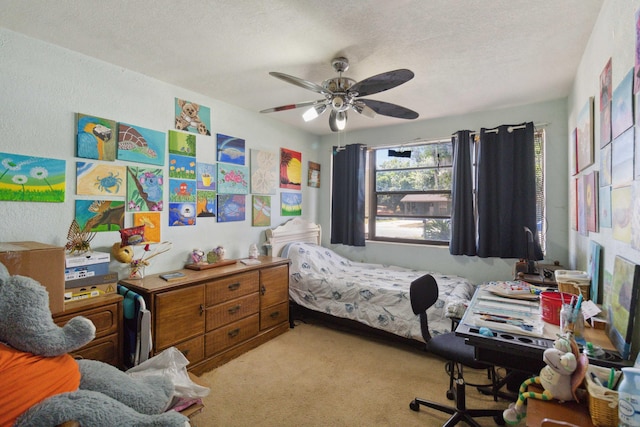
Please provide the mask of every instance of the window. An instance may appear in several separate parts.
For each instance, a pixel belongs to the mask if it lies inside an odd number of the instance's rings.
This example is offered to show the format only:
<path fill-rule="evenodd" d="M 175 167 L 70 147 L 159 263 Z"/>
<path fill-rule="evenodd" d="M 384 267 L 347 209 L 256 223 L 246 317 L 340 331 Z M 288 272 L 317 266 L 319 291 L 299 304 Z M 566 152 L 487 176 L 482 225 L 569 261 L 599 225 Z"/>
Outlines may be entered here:
<path fill-rule="evenodd" d="M 442 245 L 448 245 L 450 237 L 452 166 L 452 145 L 450 140 L 436 140 L 398 147 L 373 148 L 369 150 L 367 161 L 366 220 L 367 239 L 371 240 Z M 544 129 L 536 129 L 534 135 L 534 143 L 536 159 L 536 217 L 538 238 L 544 253 L 546 228 L 545 211 L 544 158 L 545 136 Z M 393 156 L 394 151 L 400 157 Z M 475 168 L 475 152 L 473 163 Z"/>
<path fill-rule="evenodd" d="M 368 175 L 367 206 L 368 219 L 367 223 L 368 239 L 413 243 L 448 244 L 450 233 L 452 163 L 452 145 L 450 140 L 424 142 L 408 146 L 369 150 L 367 170 Z"/>

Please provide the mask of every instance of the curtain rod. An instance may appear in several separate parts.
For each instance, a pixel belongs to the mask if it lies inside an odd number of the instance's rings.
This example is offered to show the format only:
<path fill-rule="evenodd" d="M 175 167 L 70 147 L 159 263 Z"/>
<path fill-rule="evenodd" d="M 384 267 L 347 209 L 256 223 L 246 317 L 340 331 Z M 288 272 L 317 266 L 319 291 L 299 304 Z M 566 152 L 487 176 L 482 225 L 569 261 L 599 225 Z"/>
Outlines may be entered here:
<path fill-rule="evenodd" d="M 519 125 L 515 126 L 509 126 L 507 129 L 508 132 L 512 132 L 514 130 L 518 129 L 522 129 L 526 127 L 526 125 Z M 534 124 L 534 128 L 543 128 L 549 125 L 549 123 L 544 122 L 546 123 L 536 123 Z M 499 126 L 497 127 L 485 130 L 486 133 L 498 133 L 499 129 Z M 473 131 L 469 133 L 471 134 L 469 135 L 478 135 L 480 131 Z M 451 135 L 453 136 L 457 135 L 455 133 Z"/>

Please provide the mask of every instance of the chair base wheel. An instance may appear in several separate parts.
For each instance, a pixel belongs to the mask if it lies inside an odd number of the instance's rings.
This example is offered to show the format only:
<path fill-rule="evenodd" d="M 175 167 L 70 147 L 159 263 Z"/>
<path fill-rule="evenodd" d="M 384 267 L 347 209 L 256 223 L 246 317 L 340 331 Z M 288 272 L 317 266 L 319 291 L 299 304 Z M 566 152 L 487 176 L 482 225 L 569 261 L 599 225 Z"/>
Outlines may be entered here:
<path fill-rule="evenodd" d="M 420 406 L 414 399 L 409 405 L 410 409 L 416 412 L 419 412 L 420 410 Z"/>
<path fill-rule="evenodd" d="M 446 393 L 446 396 L 448 400 L 454 400 L 455 398 L 455 394 L 453 390 L 452 389 L 448 389 Z"/>
<path fill-rule="evenodd" d="M 495 423 L 500 426 L 504 426 L 506 423 L 502 416 L 501 415 L 497 415 L 493 417 Z"/>

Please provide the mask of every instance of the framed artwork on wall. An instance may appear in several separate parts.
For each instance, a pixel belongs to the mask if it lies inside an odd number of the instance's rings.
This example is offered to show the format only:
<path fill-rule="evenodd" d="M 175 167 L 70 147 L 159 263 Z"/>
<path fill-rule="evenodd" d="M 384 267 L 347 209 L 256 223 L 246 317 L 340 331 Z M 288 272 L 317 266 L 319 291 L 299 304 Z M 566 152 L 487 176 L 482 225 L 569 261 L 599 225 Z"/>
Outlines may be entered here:
<path fill-rule="evenodd" d="M 591 232 L 598 232 L 598 223 L 597 219 L 598 207 L 598 171 L 594 171 L 584 176 L 585 206 L 586 222 L 587 230 Z"/>
<path fill-rule="evenodd" d="M 195 203 L 169 203 L 169 226 L 196 226 L 196 208 Z"/>
<path fill-rule="evenodd" d="M 599 186 L 607 186 L 611 185 L 611 154 L 612 144 L 608 144 L 600 150 L 600 179 Z"/>
<path fill-rule="evenodd" d="M 613 188 L 611 194 L 612 206 L 611 210 L 612 214 L 612 235 L 614 239 L 626 243 L 631 243 L 631 226 L 632 204 L 632 186 L 624 186 L 626 187 Z"/>
<path fill-rule="evenodd" d="M 160 212 L 139 212 L 137 213 L 133 213 L 134 226 L 145 226 L 144 231 L 144 241 L 152 243 L 161 243 L 161 216 Z"/>
<path fill-rule="evenodd" d="M 215 191 L 199 190 L 197 192 L 197 218 L 212 218 L 216 217 L 217 211 L 217 194 Z"/>
<path fill-rule="evenodd" d="M 295 190 L 301 190 L 302 169 L 301 158 L 301 153 L 291 150 L 285 148 L 281 148 L 280 157 L 280 188 Z"/>
<path fill-rule="evenodd" d="M 611 207 L 611 186 L 606 186 L 604 187 L 600 187 L 599 192 L 598 204 L 599 220 L 599 226 L 602 228 L 612 228 Z"/>
<path fill-rule="evenodd" d="M 321 170 L 321 164 L 309 161 L 308 164 L 308 187 L 320 188 L 321 176 L 320 174 Z"/>
<path fill-rule="evenodd" d="M 216 138 L 217 146 L 217 161 L 239 165 L 245 165 L 246 160 L 245 149 L 245 140 L 240 138 L 235 137 L 222 134 L 217 134 Z"/>
<path fill-rule="evenodd" d="M 250 150 L 251 160 L 250 169 L 251 167 L 251 192 L 259 194 L 276 194 L 278 186 L 278 157 L 276 152 L 273 152 L 257 150 Z"/>
<path fill-rule="evenodd" d="M 164 176 L 163 168 L 146 168 L 129 166 L 127 169 L 128 174 L 126 204 L 127 211 L 135 212 L 140 211 L 163 211 L 163 202 Z"/>
<path fill-rule="evenodd" d="M 302 193 L 281 192 L 281 216 L 300 216 L 302 212 Z"/>
<path fill-rule="evenodd" d="M 626 75 L 620 83 L 614 90 L 612 96 L 612 138 L 615 139 L 626 130 L 633 125 L 633 89 L 633 68 Z"/>
<path fill-rule="evenodd" d="M 208 163 L 197 162 L 196 169 L 196 186 L 198 190 L 215 191 L 217 190 L 216 184 L 217 182 L 217 165 Z"/>
<path fill-rule="evenodd" d="M 96 232 L 118 231 L 124 228 L 124 216 L 125 212 L 124 201 L 110 200 L 75 200 L 75 218 L 81 230 Z"/>
<path fill-rule="evenodd" d="M 217 165 L 217 181 L 218 193 L 223 194 L 248 194 L 248 168 L 245 166 L 231 164 L 219 163 Z"/>
<path fill-rule="evenodd" d="M 195 203 L 196 201 L 196 180 L 176 179 L 169 179 L 169 203 L 173 202 L 188 203 L 186 202 Z"/>
<path fill-rule="evenodd" d="M 593 110 L 594 98 L 591 96 L 587 102 L 579 112 L 577 126 L 577 153 L 578 171 L 581 171 L 592 164 L 593 164 L 594 160 L 593 124 Z"/>
<path fill-rule="evenodd" d="M 194 179 L 196 174 L 196 161 L 194 157 L 175 154 L 169 154 L 169 178 L 190 179 Z"/>
<path fill-rule="evenodd" d="M 252 195 L 252 226 L 271 226 L 271 196 L 263 195 Z"/>
<path fill-rule="evenodd" d="M 187 156 L 196 157 L 196 136 L 188 133 L 169 130 L 168 135 L 168 149 L 169 153 Z"/>
<path fill-rule="evenodd" d="M 612 143 L 611 156 L 611 183 L 615 187 L 629 184 L 633 180 L 634 174 L 634 144 L 635 140 L 634 133 L 634 128 L 632 127 L 614 139 Z"/>
<path fill-rule="evenodd" d="M 607 325 L 607 333 L 611 341 L 620 353 L 623 359 L 627 359 L 630 354 L 633 331 L 633 324 L 640 287 L 640 266 L 637 265 L 618 255 L 615 257 L 612 284 L 612 291 L 609 300 L 609 304 L 606 308 L 610 321 Z"/>
<path fill-rule="evenodd" d="M 61 160 L 7 153 L 0 153 L 0 200 L 11 201 L 54 202 L 63 203 L 65 199 L 66 179 L 66 161 Z"/>
<path fill-rule="evenodd" d="M 166 140 L 166 134 L 162 132 L 124 123 L 119 123 L 118 128 L 117 151 L 117 158 L 120 160 L 163 166 L 165 162 Z"/>
<path fill-rule="evenodd" d="M 203 135 L 210 135 L 210 121 L 211 119 L 210 108 L 188 101 L 177 98 L 175 98 L 175 129 L 180 130 L 197 133 Z"/>
<path fill-rule="evenodd" d="M 245 195 L 219 194 L 218 197 L 218 211 L 217 222 L 245 221 Z"/>
<path fill-rule="evenodd" d="M 77 113 L 76 116 L 76 126 L 77 130 L 76 139 L 76 153 L 77 157 L 100 160 L 114 161 L 116 157 L 117 124 L 116 121 L 99 117 Z"/>
<path fill-rule="evenodd" d="M 630 240 L 631 247 L 639 251 L 640 251 L 640 181 L 633 181 L 632 186 L 632 196 L 631 219 L 631 242 Z"/>
<path fill-rule="evenodd" d="M 126 166 L 122 166 L 111 163 L 76 162 L 76 195 L 83 195 L 119 196 L 124 197 L 126 194 L 126 179 L 127 177 Z"/>
<path fill-rule="evenodd" d="M 611 142 L 611 109 L 612 87 L 612 61 L 610 57 L 600 76 L 600 100 L 599 104 L 600 118 L 600 146 L 601 148 Z"/>

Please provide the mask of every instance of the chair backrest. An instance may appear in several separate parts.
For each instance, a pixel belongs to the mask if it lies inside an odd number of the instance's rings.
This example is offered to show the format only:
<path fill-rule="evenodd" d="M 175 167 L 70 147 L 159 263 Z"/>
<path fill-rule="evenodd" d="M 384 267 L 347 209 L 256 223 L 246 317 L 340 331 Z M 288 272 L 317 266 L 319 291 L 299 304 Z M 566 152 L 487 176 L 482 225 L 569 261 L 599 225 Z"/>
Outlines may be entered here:
<path fill-rule="evenodd" d="M 426 342 L 430 342 L 431 336 L 428 328 L 427 309 L 436 303 L 438 299 L 438 287 L 435 279 L 432 275 L 428 274 L 413 281 L 410 286 L 410 296 L 411 306 L 414 313 L 420 316 L 421 333 Z"/>

